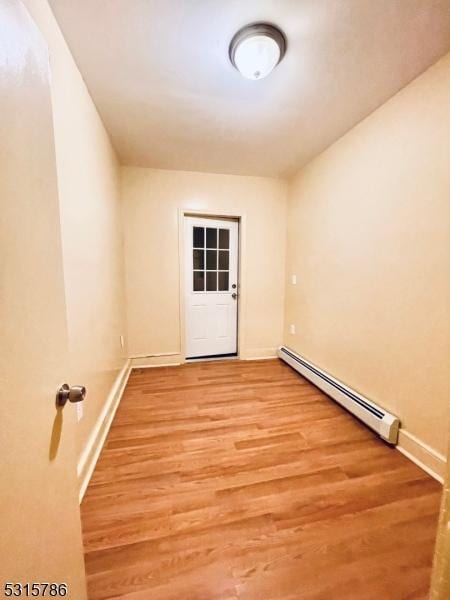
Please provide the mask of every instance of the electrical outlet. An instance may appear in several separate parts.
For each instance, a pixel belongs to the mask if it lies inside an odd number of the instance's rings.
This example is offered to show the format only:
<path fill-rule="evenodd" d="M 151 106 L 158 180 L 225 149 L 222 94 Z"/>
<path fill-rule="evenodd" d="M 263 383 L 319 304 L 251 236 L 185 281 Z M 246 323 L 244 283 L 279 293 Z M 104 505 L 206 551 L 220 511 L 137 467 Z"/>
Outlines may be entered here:
<path fill-rule="evenodd" d="M 291 335 L 295 335 L 296 333 L 296 328 L 294 324 L 291 324 L 290 327 L 290 333 Z"/>
<path fill-rule="evenodd" d="M 79 422 L 83 417 L 83 402 L 79 402 L 77 403 L 76 404 L 76 411 L 77 421 Z"/>
<path fill-rule="evenodd" d="M 295 274 L 291 276 L 291 279 L 292 285 L 296 285 L 297 283 L 297 277 Z"/>
<path fill-rule="evenodd" d="M 124 336 L 122 335 L 120 335 L 120 344 L 122 349 L 124 349 Z"/>

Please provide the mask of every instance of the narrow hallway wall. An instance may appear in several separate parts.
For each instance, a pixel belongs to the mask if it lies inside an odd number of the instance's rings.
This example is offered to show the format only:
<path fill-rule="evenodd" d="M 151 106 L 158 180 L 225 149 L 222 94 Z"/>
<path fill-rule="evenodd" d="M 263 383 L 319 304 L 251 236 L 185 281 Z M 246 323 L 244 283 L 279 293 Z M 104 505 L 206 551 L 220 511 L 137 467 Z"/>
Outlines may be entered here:
<path fill-rule="evenodd" d="M 450 110 L 450 58 L 448 54 L 298 173 L 290 186 L 284 343 L 333 375 L 400 417 L 402 424 L 400 446 L 443 476 L 448 437 L 450 362 L 450 279 L 448 269 L 450 262 Z M 292 274 L 297 274 L 297 286 L 291 283 Z M 290 333 L 290 324 L 296 325 L 296 335 Z"/>
<path fill-rule="evenodd" d="M 50 8 L 46 0 L 24 0 L 24 3 L 48 44 L 52 77 L 52 96 L 62 240 L 71 370 L 69 383 L 86 385 L 88 392 L 83 406 L 84 415 L 77 424 L 75 433 L 80 459 L 88 444 L 94 443 L 93 433 L 114 383 L 125 362 L 125 353 L 121 346 L 120 335 L 125 334 L 123 275 L 123 253 L 117 159 L 106 131 Z"/>

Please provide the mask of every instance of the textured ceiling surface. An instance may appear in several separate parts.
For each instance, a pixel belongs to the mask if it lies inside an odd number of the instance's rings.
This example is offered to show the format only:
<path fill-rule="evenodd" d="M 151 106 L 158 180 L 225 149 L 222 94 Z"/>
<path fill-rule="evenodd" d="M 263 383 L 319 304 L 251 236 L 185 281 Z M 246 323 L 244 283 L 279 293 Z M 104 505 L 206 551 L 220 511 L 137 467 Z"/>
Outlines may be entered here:
<path fill-rule="evenodd" d="M 450 49 L 450 0 L 106 0 L 49 0 L 53 10 L 123 164 L 160 168 L 271 176 L 289 176 L 393 95 Z M 277 24 L 286 33 L 288 48 L 284 60 L 266 79 L 258 81 L 245 80 L 231 65 L 228 58 L 228 42 L 242 25 L 260 20 Z"/>

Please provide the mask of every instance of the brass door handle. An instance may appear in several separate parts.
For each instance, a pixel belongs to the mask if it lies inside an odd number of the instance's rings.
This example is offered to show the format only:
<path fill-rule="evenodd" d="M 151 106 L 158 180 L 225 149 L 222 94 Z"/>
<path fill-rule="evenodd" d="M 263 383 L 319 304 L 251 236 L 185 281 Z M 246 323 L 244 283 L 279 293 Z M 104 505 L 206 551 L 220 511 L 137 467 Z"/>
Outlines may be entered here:
<path fill-rule="evenodd" d="M 70 387 L 66 382 L 58 389 L 56 397 L 56 405 L 59 407 L 63 407 L 69 401 L 75 403 L 83 401 L 86 395 L 86 390 L 85 386 L 81 386 L 77 385 Z"/>

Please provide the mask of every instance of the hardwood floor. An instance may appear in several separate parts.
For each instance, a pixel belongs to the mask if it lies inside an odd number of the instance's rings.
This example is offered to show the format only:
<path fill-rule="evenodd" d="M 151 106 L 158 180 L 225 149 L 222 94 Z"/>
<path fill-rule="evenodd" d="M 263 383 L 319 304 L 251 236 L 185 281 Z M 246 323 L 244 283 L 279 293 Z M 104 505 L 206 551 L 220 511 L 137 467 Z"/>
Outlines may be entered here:
<path fill-rule="evenodd" d="M 440 485 L 283 363 L 275 360 L 246 362 L 234 361 L 196 363 L 177 367 L 134 370 L 81 507 L 90 600 L 121 598 L 129 600 L 283 600 L 328 599 L 393 600 L 426 598 L 441 491 Z"/>

